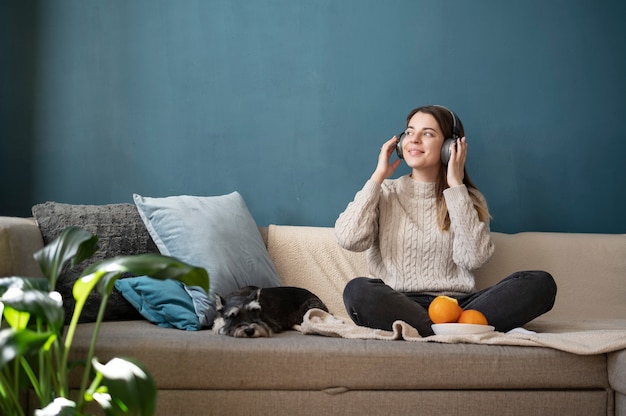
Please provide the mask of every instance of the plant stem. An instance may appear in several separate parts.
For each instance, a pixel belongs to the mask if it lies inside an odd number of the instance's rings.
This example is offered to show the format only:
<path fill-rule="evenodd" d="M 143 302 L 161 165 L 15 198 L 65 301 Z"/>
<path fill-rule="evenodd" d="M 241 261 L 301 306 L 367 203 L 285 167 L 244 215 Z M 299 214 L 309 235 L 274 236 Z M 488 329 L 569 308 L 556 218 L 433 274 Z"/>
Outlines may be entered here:
<path fill-rule="evenodd" d="M 47 358 L 49 362 L 49 368 L 54 372 L 54 376 L 51 376 L 53 387 L 55 392 L 59 392 L 61 390 L 62 378 L 60 374 L 66 372 L 61 370 L 62 368 L 60 362 L 63 345 L 60 341 L 60 334 L 54 341 L 53 345 L 51 347 L 51 354 L 48 355 Z"/>
<path fill-rule="evenodd" d="M 95 353 L 96 342 L 99 334 L 99 332 L 106 308 L 109 295 L 107 291 L 106 293 L 102 294 L 102 298 L 95 324 L 86 361 L 77 402 L 77 409 L 80 413 L 84 404 L 84 394 L 87 388 L 92 363 L 91 363 Z"/>
<path fill-rule="evenodd" d="M 19 361 L 31 384 L 36 394 L 39 399 L 41 406 L 48 403 L 43 401 L 48 399 L 42 395 L 43 391 L 40 384 L 44 381 L 38 381 L 37 375 L 35 373 L 32 368 L 24 357 L 19 357 Z"/>
<path fill-rule="evenodd" d="M 45 406 L 50 396 L 49 385 L 49 375 L 50 369 L 45 364 L 45 356 L 50 354 L 49 350 L 40 349 L 38 352 L 39 377 L 38 384 L 39 389 L 35 386 L 36 379 L 35 375 L 29 377 L 38 396 L 41 405 Z M 43 332 L 43 326 L 42 319 L 38 318 L 36 321 L 37 329 L 39 333 Z M 23 366 L 26 372 L 25 364 Z"/>
<path fill-rule="evenodd" d="M 9 387 L 11 383 L 9 381 L 9 377 L 5 373 L 5 371 L 0 371 L 0 397 L 3 401 L 0 401 L 0 409 L 6 411 L 6 414 L 11 414 L 20 416 L 24 416 L 24 413 L 19 401 L 18 392 L 20 390 L 14 390 Z"/>
<path fill-rule="evenodd" d="M 68 369 L 67 367 L 69 354 L 79 319 L 86 301 L 86 297 L 76 299 L 76 302 L 64 344 L 61 361 L 61 366 L 59 370 L 60 380 L 60 389 L 59 396 L 64 397 L 68 397 L 69 390 L 67 377 Z M 95 281 L 99 280 L 102 275 L 107 272 L 95 272 L 93 278 Z M 87 361 L 86 366 L 91 365 Z"/>
<path fill-rule="evenodd" d="M 14 360 L 13 364 L 14 368 L 13 373 L 14 377 L 13 378 L 13 391 L 17 393 L 18 392 L 19 392 L 19 356 L 17 356 Z"/>

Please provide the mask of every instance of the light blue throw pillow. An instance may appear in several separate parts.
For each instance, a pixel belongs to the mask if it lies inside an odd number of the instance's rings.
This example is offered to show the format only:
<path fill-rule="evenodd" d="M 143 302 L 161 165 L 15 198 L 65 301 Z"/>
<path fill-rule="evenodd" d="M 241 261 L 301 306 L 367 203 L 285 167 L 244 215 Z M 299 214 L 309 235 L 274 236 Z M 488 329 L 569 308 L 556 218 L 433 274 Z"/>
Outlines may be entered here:
<path fill-rule="evenodd" d="M 162 280 L 154 279 L 147 276 L 139 276 L 120 279 L 115 282 L 116 289 L 138 310 L 141 315 L 151 322 L 161 327 L 168 328 L 175 328 L 193 331 L 200 330 L 202 326 L 196 313 L 192 299 L 185 289 L 183 283 L 172 279 Z"/>
<path fill-rule="evenodd" d="M 148 231 L 162 254 L 174 257 L 192 265 L 205 268 L 210 276 L 210 290 L 208 296 L 208 307 L 205 313 L 204 325 L 211 327 L 216 316 L 215 305 L 215 294 L 226 295 L 244 286 L 251 285 L 262 287 L 273 287 L 282 284 L 268 253 L 257 226 L 240 194 L 234 192 L 228 195 L 204 197 L 183 195 L 160 198 L 145 197 L 135 194 L 134 201 Z"/>

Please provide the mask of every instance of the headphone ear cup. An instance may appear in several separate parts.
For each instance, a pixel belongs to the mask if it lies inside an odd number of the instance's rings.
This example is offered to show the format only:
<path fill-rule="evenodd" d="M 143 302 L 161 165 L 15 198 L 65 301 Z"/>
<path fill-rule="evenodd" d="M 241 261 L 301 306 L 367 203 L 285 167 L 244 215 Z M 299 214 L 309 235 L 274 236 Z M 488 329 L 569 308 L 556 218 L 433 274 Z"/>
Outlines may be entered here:
<path fill-rule="evenodd" d="M 444 141 L 441 151 L 441 160 L 444 165 L 447 165 L 450 159 L 451 154 L 450 149 L 451 146 L 456 145 L 456 139 L 452 138 L 449 138 Z"/>
<path fill-rule="evenodd" d="M 404 159 L 403 155 L 402 144 L 404 138 L 406 134 L 403 132 L 397 136 L 398 138 L 398 140 L 396 146 L 396 153 L 397 155 L 400 159 Z"/>

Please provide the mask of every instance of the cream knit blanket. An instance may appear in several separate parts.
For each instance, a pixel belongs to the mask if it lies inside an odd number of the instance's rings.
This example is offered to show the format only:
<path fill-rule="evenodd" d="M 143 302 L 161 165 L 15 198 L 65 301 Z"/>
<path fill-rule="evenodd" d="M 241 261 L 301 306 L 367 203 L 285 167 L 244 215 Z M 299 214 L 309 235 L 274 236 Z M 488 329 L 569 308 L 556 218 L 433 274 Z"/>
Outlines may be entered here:
<path fill-rule="evenodd" d="M 529 331 L 504 333 L 500 332 L 494 332 L 466 335 L 436 335 L 428 337 L 421 337 L 415 328 L 402 321 L 396 321 L 393 326 L 392 331 L 387 331 L 358 326 L 351 322 L 336 318 L 331 314 L 318 309 L 311 309 L 306 313 L 303 324 L 297 329 L 304 334 L 358 339 L 396 340 L 436 342 L 445 343 L 471 343 L 475 344 L 546 347 L 580 355 L 593 355 L 626 349 L 626 329 L 608 329 L 553 333 L 534 333 Z"/>

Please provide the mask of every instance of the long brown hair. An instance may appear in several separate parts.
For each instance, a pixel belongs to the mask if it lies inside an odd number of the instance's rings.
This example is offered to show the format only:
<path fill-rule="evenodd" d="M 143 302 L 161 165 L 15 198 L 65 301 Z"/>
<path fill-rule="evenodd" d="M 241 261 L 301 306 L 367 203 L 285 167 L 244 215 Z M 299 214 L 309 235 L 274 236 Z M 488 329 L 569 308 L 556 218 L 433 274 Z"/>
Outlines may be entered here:
<path fill-rule="evenodd" d="M 443 191 L 449 187 L 447 180 L 447 166 L 441 163 L 439 172 L 436 183 L 436 192 L 437 222 L 440 229 L 446 232 L 450 227 L 450 218 L 445 200 L 443 196 Z M 445 138 L 452 137 L 452 133 L 454 121 L 453 116 L 447 108 L 440 106 L 432 105 L 430 106 L 422 106 L 411 111 L 407 117 L 407 127 L 411 118 L 418 112 L 429 114 L 433 116 L 437 122 Z M 469 178 L 466 167 L 464 167 L 464 175 L 463 182 L 467 187 L 475 209 L 481 222 L 485 222 L 490 219 L 490 215 L 484 199 L 478 195 L 481 195 L 477 187 Z M 460 138 L 465 136 L 464 128 L 460 119 L 456 116 L 458 133 Z"/>

